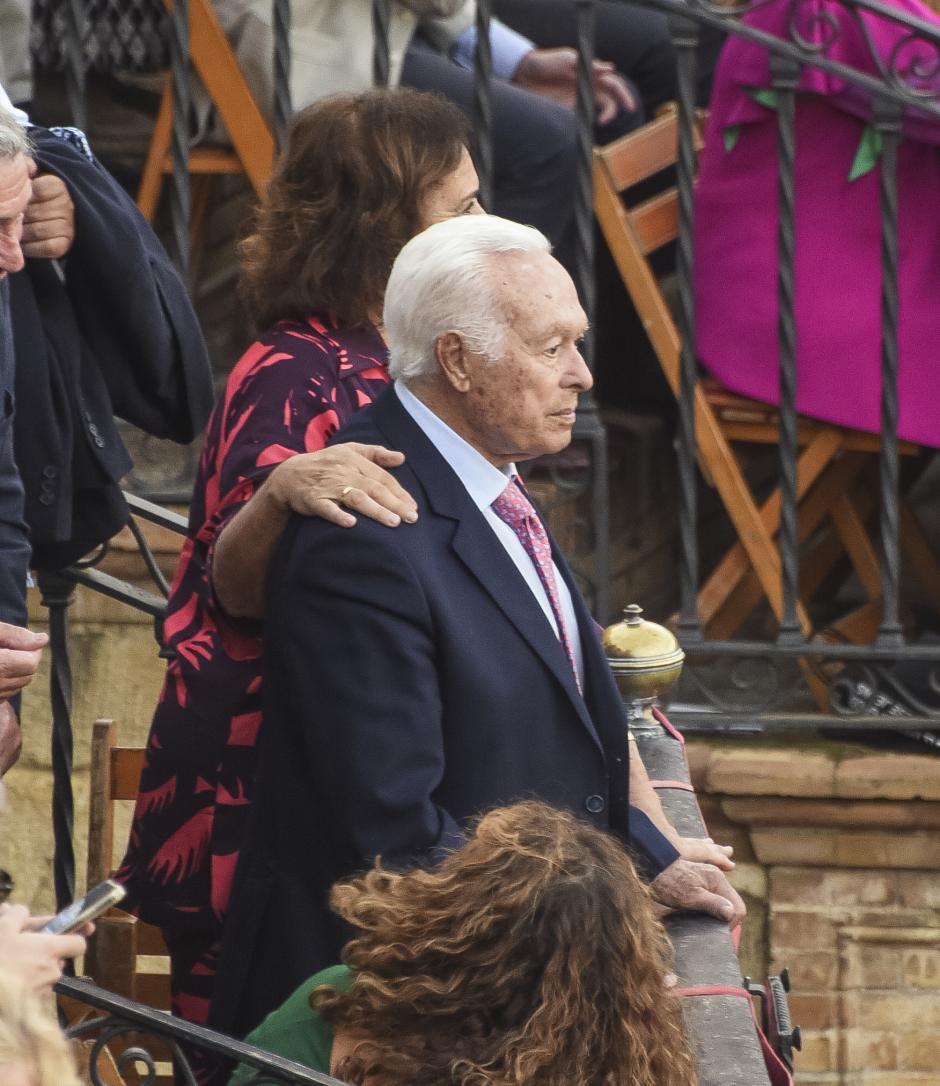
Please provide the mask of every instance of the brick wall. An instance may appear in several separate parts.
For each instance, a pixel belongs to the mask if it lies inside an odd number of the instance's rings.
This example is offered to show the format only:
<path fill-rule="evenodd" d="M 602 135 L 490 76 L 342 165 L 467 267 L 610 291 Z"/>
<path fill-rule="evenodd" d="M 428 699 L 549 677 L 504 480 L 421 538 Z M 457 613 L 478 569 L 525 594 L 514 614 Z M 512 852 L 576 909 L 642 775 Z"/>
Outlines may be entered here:
<path fill-rule="evenodd" d="M 796 1066 L 796 1083 L 848 1086 L 923 1086 L 940 1083 L 940 796 L 940 760 L 930 755 L 889 754 L 832 742 L 770 743 L 759 739 L 748 744 L 690 742 L 693 777 L 713 836 L 734 843 L 739 863 L 735 878 L 749 902 L 750 914 L 742 946 L 742 967 L 756 977 L 787 965 L 792 979 L 792 1019 L 803 1028 L 804 1045 Z"/>

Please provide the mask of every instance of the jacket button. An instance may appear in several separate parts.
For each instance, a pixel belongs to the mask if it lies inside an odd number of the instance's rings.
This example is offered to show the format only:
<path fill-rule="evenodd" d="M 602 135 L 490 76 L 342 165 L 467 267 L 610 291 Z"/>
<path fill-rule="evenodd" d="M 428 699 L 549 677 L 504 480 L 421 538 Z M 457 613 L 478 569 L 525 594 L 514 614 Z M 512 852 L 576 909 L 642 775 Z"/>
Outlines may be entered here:
<path fill-rule="evenodd" d="M 51 464 L 46 464 L 42 470 L 42 475 L 47 479 L 54 479 L 57 477 L 58 473 L 56 466 Z"/>
<path fill-rule="evenodd" d="M 605 809 L 606 803 L 603 797 L 597 794 L 587 796 L 584 802 L 585 809 L 592 815 L 601 814 Z"/>
<path fill-rule="evenodd" d="M 50 506 L 55 502 L 55 498 L 54 494 L 48 492 L 44 492 L 40 494 L 38 501 L 45 506 Z"/>

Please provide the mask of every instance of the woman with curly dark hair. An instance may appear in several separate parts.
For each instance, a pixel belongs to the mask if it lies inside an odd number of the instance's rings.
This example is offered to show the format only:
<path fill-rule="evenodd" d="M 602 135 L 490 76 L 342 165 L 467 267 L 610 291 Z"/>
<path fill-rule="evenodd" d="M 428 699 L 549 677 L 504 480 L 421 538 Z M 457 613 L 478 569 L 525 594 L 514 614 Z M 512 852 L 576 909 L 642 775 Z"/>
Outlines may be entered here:
<path fill-rule="evenodd" d="M 412 499 L 383 468 L 402 463 L 400 454 L 369 445 L 325 446 L 337 429 L 385 388 L 387 351 L 379 323 L 385 286 L 395 255 L 412 236 L 438 220 L 480 210 L 464 115 L 444 99 L 412 89 L 325 98 L 296 114 L 251 236 L 243 243 L 242 297 L 260 335 L 234 368 L 209 424 L 191 505 L 189 529 L 168 602 L 164 631 L 168 669 L 152 725 L 127 857 L 120 872 L 142 917 L 162 927 L 169 948 L 175 1013 L 192 1021 L 205 1022 L 212 992 L 221 926 L 250 808 L 261 712 L 263 586 L 274 547 L 292 511 L 352 525 L 358 512 L 393 526 L 414 516 Z"/>
<path fill-rule="evenodd" d="M 653 915 L 651 897 L 619 842 L 569 814 L 535 801 L 491 811 L 482 817 L 465 845 L 435 868 L 394 875 L 377 864 L 370 872 L 333 888 L 331 907 L 356 930 L 343 953 L 344 964 L 314 975 L 248 1037 L 250 1042 L 352 1083 L 385 1086 L 692 1086 L 697 1082 L 677 1000 L 664 985 L 670 950 L 663 930 Z M 247 1080 L 249 1069 L 240 1067 L 230 1086 Z"/>

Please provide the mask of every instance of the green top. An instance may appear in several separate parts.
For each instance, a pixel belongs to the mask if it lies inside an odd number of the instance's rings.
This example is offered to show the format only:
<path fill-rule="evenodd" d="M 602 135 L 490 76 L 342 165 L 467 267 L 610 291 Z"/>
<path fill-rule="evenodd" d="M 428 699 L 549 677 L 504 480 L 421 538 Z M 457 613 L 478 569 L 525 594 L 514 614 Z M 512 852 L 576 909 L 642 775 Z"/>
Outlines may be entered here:
<path fill-rule="evenodd" d="M 314 1070 L 328 1074 L 334 1037 L 333 1030 L 310 1005 L 309 998 L 315 988 L 326 985 L 342 992 L 348 991 L 352 984 L 353 974 L 346 965 L 336 965 L 323 970 L 302 983 L 280 1007 L 270 1013 L 259 1026 L 246 1037 L 247 1042 L 267 1051 L 302 1064 Z M 229 1086 L 238 1086 L 249 1079 L 257 1071 L 245 1064 L 240 1064 L 229 1081 Z"/>

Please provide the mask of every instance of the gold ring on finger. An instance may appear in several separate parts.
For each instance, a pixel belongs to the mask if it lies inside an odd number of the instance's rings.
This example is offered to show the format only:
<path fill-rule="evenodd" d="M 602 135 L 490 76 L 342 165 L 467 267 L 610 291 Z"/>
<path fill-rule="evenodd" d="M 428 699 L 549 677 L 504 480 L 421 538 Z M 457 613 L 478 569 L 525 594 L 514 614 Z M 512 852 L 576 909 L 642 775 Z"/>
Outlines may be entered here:
<path fill-rule="evenodd" d="M 348 494 L 355 488 L 351 485 L 343 488 L 340 496 L 341 500 L 345 499 Z"/>

